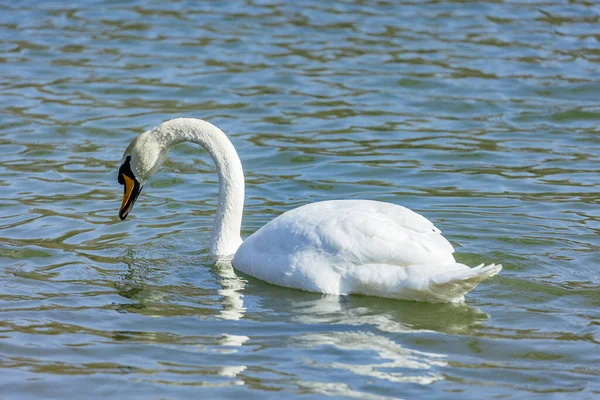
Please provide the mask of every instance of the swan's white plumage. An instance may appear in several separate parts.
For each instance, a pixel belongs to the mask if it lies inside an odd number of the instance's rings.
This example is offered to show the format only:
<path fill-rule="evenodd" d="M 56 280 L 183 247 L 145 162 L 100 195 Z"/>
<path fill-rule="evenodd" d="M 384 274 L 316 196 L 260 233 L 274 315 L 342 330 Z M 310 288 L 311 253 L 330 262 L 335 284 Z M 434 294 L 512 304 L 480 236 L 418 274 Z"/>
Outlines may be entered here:
<path fill-rule="evenodd" d="M 131 167 L 136 179 L 141 185 L 156 172 L 173 146 L 184 141 L 194 142 L 205 148 L 214 160 L 219 176 L 220 187 L 218 206 L 210 247 L 211 254 L 220 257 L 233 255 L 233 267 L 257 278 L 279 285 L 310 291 L 332 294 L 361 294 L 420 301 L 449 302 L 462 300 L 464 295 L 483 280 L 498 273 L 502 267 L 494 264 L 472 268 L 456 262 L 452 254 L 455 250 L 435 226 L 424 217 L 404 207 L 389 203 L 365 200 L 341 200 L 312 203 L 289 211 L 272 220 L 243 242 L 239 237 L 244 195 L 244 181 L 242 167 L 234 147 L 222 131 L 208 122 L 195 119 L 182 118 L 168 121 L 141 135 L 133 141 L 124 154 L 123 163 L 131 161 Z"/>

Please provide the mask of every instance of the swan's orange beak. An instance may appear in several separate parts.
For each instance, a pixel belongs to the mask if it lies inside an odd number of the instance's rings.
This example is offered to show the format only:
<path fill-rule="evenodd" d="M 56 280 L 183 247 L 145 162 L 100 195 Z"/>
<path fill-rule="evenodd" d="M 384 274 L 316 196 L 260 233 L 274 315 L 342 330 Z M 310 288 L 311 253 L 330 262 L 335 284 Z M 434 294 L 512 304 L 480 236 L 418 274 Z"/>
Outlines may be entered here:
<path fill-rule="evenodd" d="M 119 216 L 121 220 L 125 220 L 127 216 L 131 210 L 142 188 L 139 184 L 136 179 L 130 177 L 123 173 L 119 175 L 119 183 L 124 184 L 124 192 L 122 204 L 119 212 Z"/>

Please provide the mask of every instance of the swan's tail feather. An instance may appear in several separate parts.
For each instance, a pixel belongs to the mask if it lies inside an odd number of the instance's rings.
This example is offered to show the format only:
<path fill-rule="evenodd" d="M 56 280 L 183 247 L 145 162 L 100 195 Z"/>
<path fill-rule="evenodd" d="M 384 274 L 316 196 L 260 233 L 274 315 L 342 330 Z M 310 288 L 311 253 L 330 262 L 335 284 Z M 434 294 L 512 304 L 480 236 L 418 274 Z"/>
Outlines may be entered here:
<path fill-rule="evenodd" d="M 433 296 L 443 302 L 458 302 L 464 299 L 464 295 L 473 289 L 482 281 L 499 273 L 503 266 L 499 264 L 492 264 L 485 266 L 482 264 L 477 267 L 446 272 L 431 278 L 428 289 Z"/>

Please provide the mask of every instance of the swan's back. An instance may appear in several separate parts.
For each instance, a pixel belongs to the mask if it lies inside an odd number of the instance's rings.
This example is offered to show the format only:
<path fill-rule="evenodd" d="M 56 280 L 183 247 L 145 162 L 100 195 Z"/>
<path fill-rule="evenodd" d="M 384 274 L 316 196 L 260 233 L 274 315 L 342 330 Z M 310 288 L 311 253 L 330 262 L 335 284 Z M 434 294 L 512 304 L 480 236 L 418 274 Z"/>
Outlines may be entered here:
<path fill-rule="evenodd" d="M 445 275 L 452 281 L 457 273 L 470 279 L 481 274 L 465 274 L 465 270 L 476 271 L 456 262 L 452 254 L 455 250 L 432 223 L 424 217 L 404 207 L 389 203 L 364 200 L 337 200 L 309 204 L 287 212 L 271 221 L 243 242 L 234 257 L 234 266 L 241 271 L 258 278 L 276 284 L 311 291 L 335 294 L 358 293 L 417 300 L 448 301 L 462 297 L 464 291 L 450 299 L 444 299 L 429 290 L 433 278 Z M 472 284 L 467 290 L 475 286 L 483 277 Z"/>

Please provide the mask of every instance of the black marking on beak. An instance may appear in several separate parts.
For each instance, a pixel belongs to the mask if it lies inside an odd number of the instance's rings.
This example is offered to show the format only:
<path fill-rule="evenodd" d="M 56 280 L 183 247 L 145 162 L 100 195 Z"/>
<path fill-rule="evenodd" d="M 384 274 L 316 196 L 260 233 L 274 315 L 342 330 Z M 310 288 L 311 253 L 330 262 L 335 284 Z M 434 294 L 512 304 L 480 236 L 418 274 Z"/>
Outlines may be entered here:
<path fill-rule="evenodd" d="M 127 216 L 132 209 L 134 204 L 143 188 L 133 173 L 130 163 L 132 156 L 128 156 L 121 166 L 118 175 L 118 182 L 122 185 L 124 185 L 124 190 L 123 201 L 119 213 L 120 220 L 125 220 Z"/>

